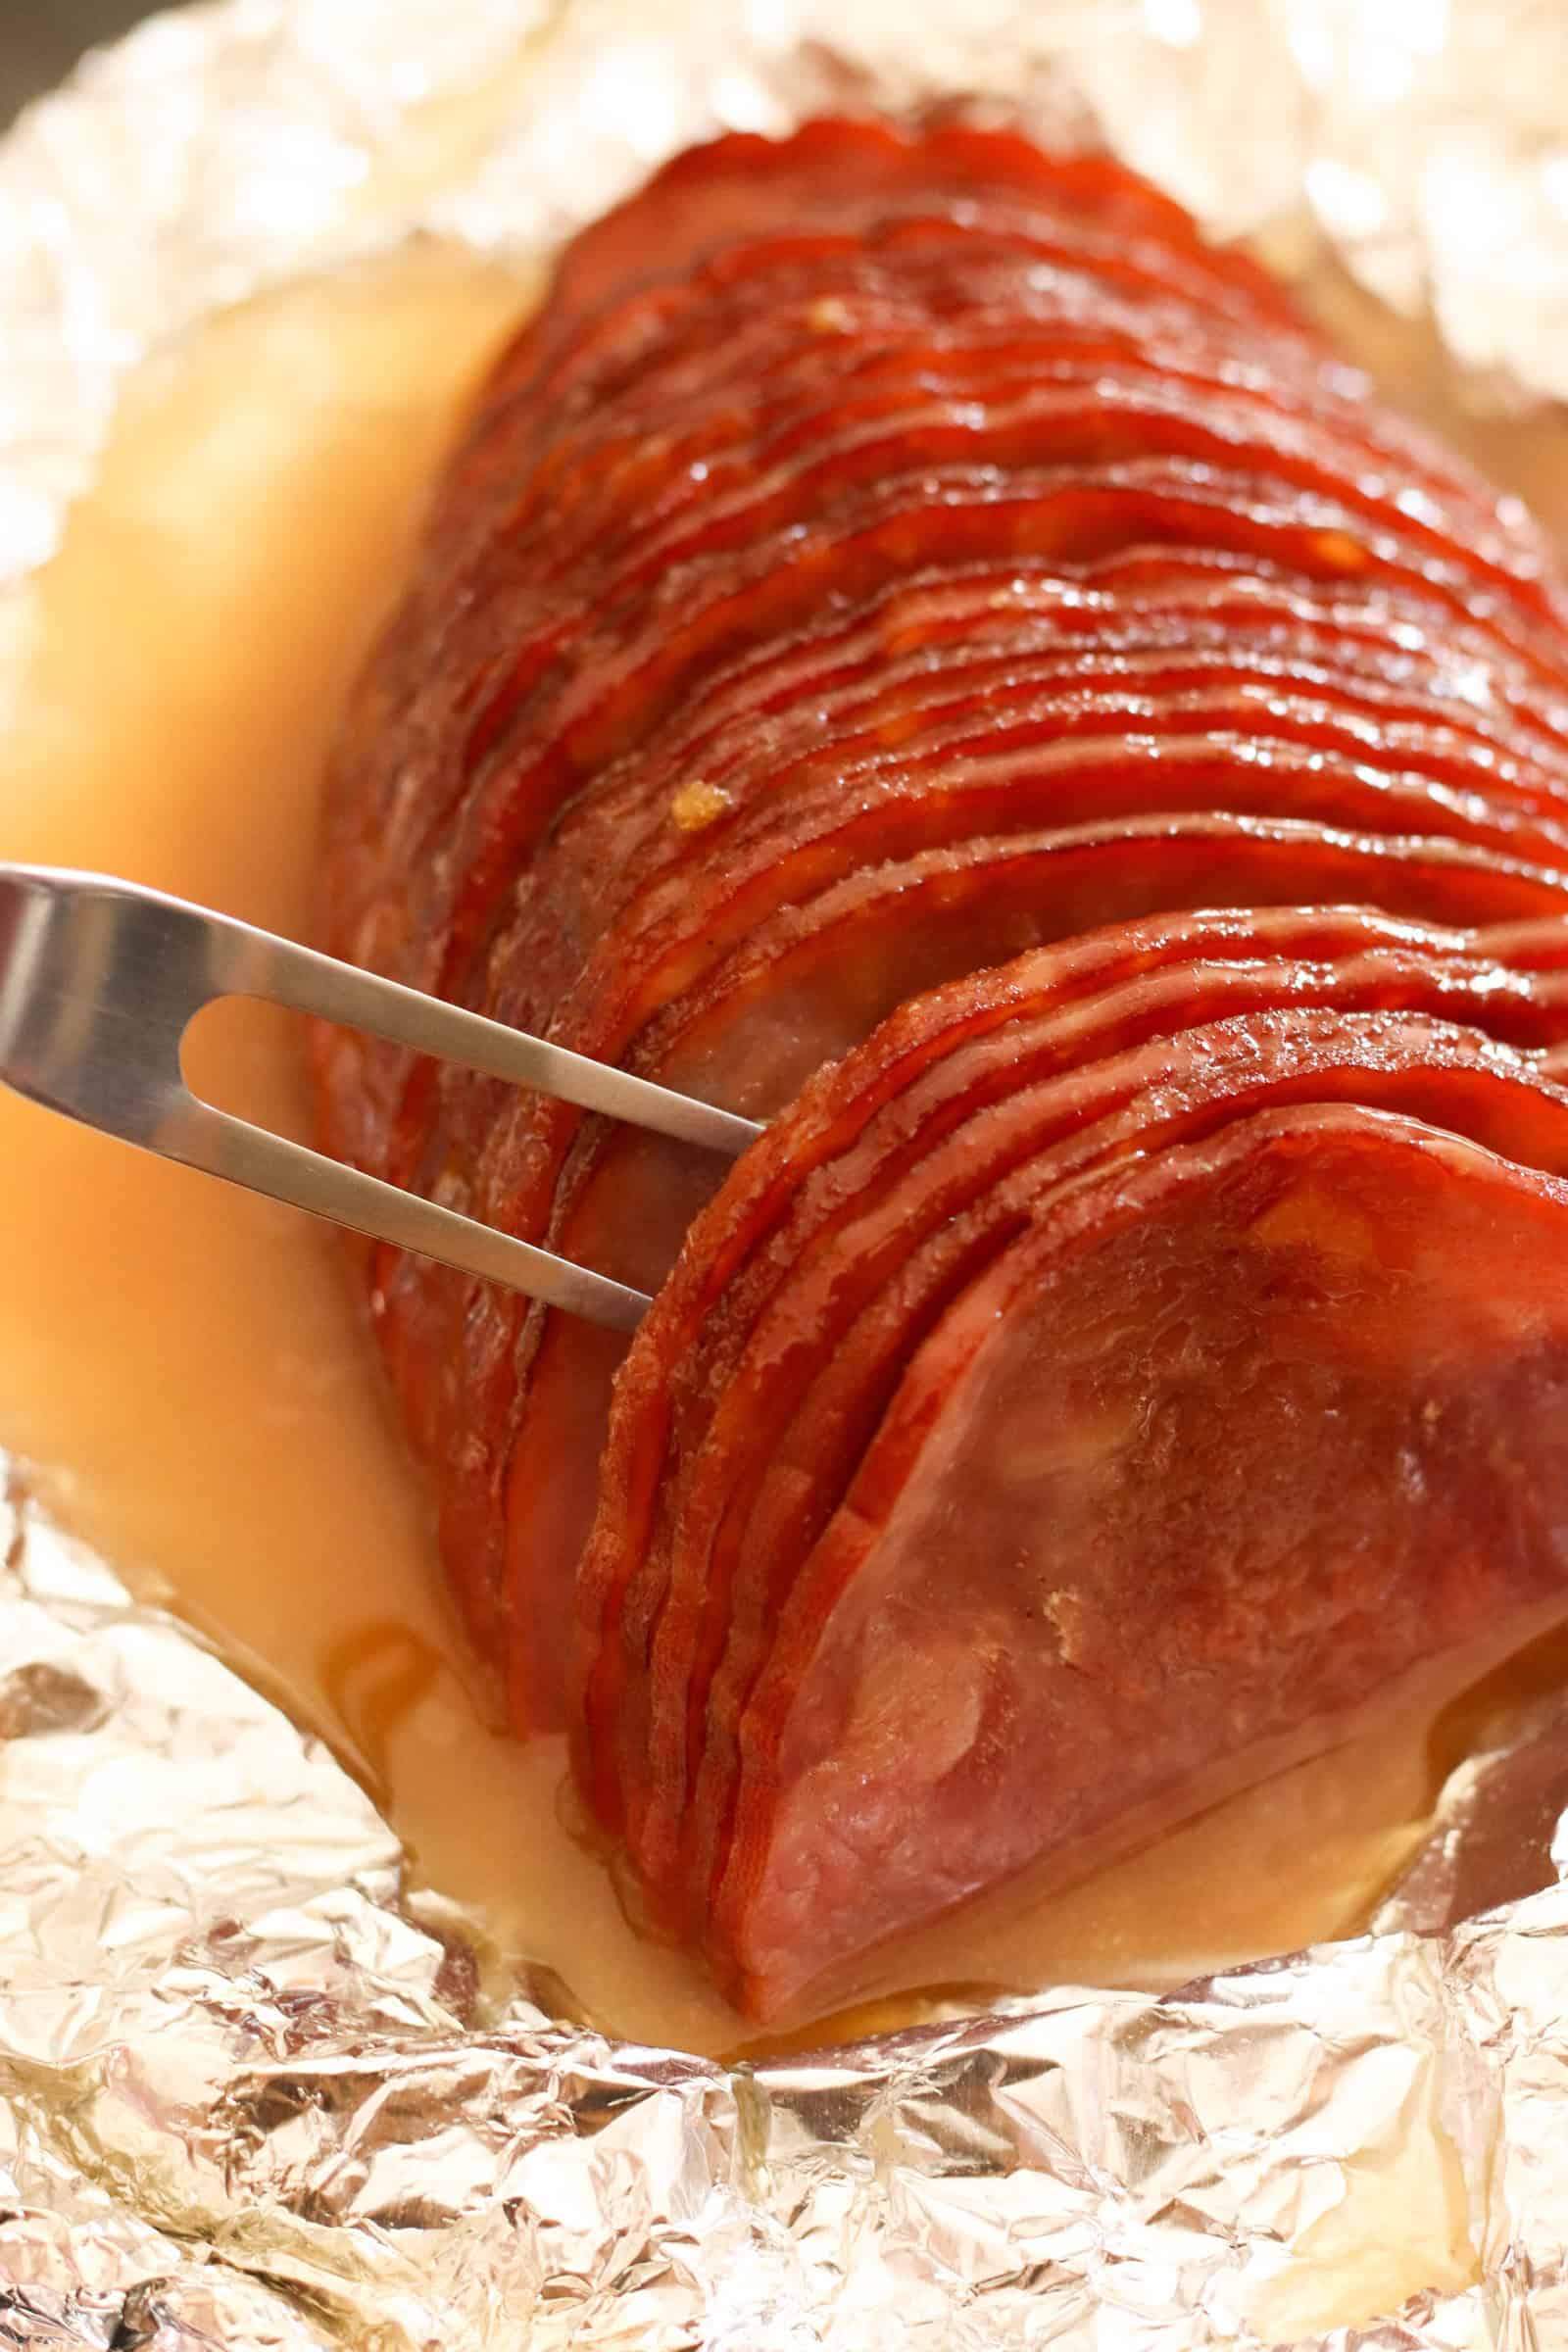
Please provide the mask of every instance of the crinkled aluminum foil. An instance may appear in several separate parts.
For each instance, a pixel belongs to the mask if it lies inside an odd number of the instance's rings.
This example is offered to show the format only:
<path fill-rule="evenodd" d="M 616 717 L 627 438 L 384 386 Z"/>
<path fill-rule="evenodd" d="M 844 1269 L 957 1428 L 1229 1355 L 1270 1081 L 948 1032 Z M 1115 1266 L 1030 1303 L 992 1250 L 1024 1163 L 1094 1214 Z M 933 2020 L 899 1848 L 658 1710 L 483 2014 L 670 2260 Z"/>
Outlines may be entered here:
<path fill-rule="evenodd" d="M 1099 2352 L 1461 2352 L 1568 2343 L 1568 1716 L 1545 1709 L 1509 1752 L 1472 1759 L 1446 1790 L 1437 1833 L 1366 1938 L 1218 1978 L 1164 1998 L 1065 1989 L 968 2020 L 746 2072 L 608 2042 L 519 2000 L 493 2014 L 457 1921 L 402 1897 L 397 1842 L 350 1779 L 174 1621 L 143 1607 L 17 1495 L 0 1515 L 0 2345 L 130 2352 L 611 2346 L 637 2352 L 961 2352 L 1054 2345 Z M 42 560 L 92 466 L 123 375 L 147 350 L 254 288 L 432 227 L 485 245 L 545 247 L 683 142 L 722 122 L 767 128 L 847 88 L 906 103 L 956 86 L 1019 97 L 1055 122 L 1084 119 L 1225 230 L 1256 227 L 1306 206 L 1368 285 L 1406 307 L 1430 299 L 1456 353 L 1542 391 L 1568 392 L 1568 15 L 1555 0 L 930 0 L 917 12 L 880 0 L 231 0 L 155 23 L 27 117 L 0 153 L 0 564 L 15 574 Z M 410 196 L 397 160 L 412 109 L 481 85 L 500 94 L 449 175 Z"/>

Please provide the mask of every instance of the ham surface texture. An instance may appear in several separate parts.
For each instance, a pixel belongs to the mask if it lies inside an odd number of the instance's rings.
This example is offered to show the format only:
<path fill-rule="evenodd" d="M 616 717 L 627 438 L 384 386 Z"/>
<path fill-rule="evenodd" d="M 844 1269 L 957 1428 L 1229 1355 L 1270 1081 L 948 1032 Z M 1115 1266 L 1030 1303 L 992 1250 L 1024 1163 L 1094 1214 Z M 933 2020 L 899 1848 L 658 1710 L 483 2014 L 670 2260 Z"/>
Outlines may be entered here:
<path fill-rule="evenodd" d="M 751 2016 L 782 2020 L 874 1982 L 886 1941 L 1296 1741 L 1318 1740 L 1411 1671 L 1568 1595 L 1568 594 L 1530 517 L 1380 405 L 1251 262 L 1205 246 L 1186 214 L 1104 159 L 1052 156 L 1004 131 L 836 121 L 694 150 L 567 249 L 548 298 L 496 367 L 437 496 L 417 570 L 349 710 L 327 799 L 322 938 L 340 956 L 767 1123 L 737 1165 L 337 1031 L 315 1047 L 323 1141 L 341 1157 L 655 1294 L 632 1345 L 416 1258 L 374 1259 L 371 1304 L 403 1415 L 434 1478 L 445 1565 L 517 1730 L 567 1729 L 580 1788 L 661 1930 L 690 1940 Z"/>

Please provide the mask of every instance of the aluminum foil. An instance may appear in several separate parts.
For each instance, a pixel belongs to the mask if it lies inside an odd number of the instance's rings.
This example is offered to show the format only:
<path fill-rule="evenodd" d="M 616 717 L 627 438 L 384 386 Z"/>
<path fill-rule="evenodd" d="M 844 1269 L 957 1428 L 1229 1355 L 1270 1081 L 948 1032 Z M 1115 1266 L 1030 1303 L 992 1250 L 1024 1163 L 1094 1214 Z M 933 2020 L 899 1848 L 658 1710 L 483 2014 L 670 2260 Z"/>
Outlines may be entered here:
<path fill-rule="evenodd" d="M 396 1840 L 352 1780 L 175 1621 L 143 1606 L 13 1490 L 0 1524 L 0 2345 L 137 2351 L 612 2347 L 638 2352 L 962 2352 L 1055 2345 L 1095 2352 L 1460 2352 L 1568 2344 L 1568 1714 L 1545 1706 L 1507 1750 L 1470 1760 L 1446 1791 L 1434 1837 L 1364 1938 L 1218 1977 L 1163 1998 L 1060 1988 L 983 2016 L 746 2071 L 623 2045 L 485 1993 L 460 1919 L 403 1889 Z M 1568 392 L 1568 23 L 1559 0 L 967 0 L 963 3 L 656 0 L 231 0 L 155 23 L 26 118 L 0 153 L 0 564 L 16 575 L 47 557 L 136 361 L 230 300 L 425 228 L 541 252 L 681 143 L 722 122 L 769 128 L 845 92 L 906 105 L 955 88 L 995 92 L 1056 126 L 1093 127 L 1228 232 L 1306 220 L 1389 301 L 1431 305 L 1460 359 L 1542 392 Z M 447 172 L 401 173 L 402 143 L 450 94 L 480 92 Z"/>

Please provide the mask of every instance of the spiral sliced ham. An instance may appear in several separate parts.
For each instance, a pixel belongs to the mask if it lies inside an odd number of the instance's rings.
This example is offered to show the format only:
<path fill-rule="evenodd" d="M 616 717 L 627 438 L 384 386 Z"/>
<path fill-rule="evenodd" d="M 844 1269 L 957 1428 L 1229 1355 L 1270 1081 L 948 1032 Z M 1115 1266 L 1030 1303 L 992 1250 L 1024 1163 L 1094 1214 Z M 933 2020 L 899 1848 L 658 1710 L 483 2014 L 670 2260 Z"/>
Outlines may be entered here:
<path fill-rule="evenodd" d="M 422 1262 L 381 1254 L 371 1296 L 406 1420 L 435 1478 L 448 1571 L 520 1730 L 564 1725 L 593 1813 L 625 1846 L 655 1917 L 697 1945 L 745 2008 L 773 2018 L 863 1980 L 873 1946 L 1309 1724 L 1568 1588 L 1568 1282 L 1542 1265 L 1568 1238 L 1568 596 L 1529 517 L 1375 402 L 1251 262 L 1206 248 L 1184 214 L 1116 167 L 986 130 L 825 122 L 780 143 L 734 137 L 685 156 L 567 250 L 551 295 L 498 366 L 436 503 L 418 571 L 350 711 L 328 800 L 324 936 L 336 953 L 771 1124 L 738 1166 L 337 1034 L 317 1054 L 324 1141 L 344 1157 L 657 1294 L 634 1348 Z"/>

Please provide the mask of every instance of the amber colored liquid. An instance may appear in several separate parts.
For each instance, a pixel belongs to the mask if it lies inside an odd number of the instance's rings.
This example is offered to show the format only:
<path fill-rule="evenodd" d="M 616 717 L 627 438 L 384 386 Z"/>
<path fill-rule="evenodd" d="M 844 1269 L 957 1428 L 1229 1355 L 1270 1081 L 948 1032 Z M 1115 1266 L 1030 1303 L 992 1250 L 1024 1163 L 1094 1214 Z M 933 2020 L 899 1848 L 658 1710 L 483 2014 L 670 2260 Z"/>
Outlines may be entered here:
<path fill-rule="evenodd" d="M 445 1603 L 419 1478 L 403 1455 L 338 1237 L 295 1214 L 99 1139 L 0 1092 L 0 1441 L 30 1461 L 60 1510 L 139 1587 L 167 1598 L 326 1736 L 391 1813 L 419 1878 L 473 1914 L 502 1973 L 530 1962 L 555 1972 L 578 2011 L 622 2034 L 707 2051 L 737 2045 L 746 2032 L 686 1957 L 642 1939 L 623 1916 L 605 1863 L 572 1836 L 559 1741 L 517 1746 L 488 1728 L 485 1689 Z M 111 869 L 298 935 L 308 929 L 316 794 L 336 709 L 406 564 L 429 477 L 476 373 L 528 296 L 519 278 L 466 257 L 425 250 L 236 312 L 145 372 L 125 402 L 96 494 L 74 514 L 60 558 L 1 615 L 0 856 Z M 1010 1897 L 925 1936 L 888 1970 L 896 1984 L 1031 1988 L 1055 1980 L 1152 1984 L 1355 1929 L 1418 1838 L 1444 1763 L 1440 1709 L 1495 1659 L 1466 1659 L 1327 1757 L 1290 1767 L 1069 1888 Z M 197 1039 L 198 1078 L 231 1106 L 297 1134 L 309 1129 L 295 1037 L 256 1008 L 237 1008 Z M 858 2025 L 909 2015 L 908 1996 L 856 2012 Z"/>

